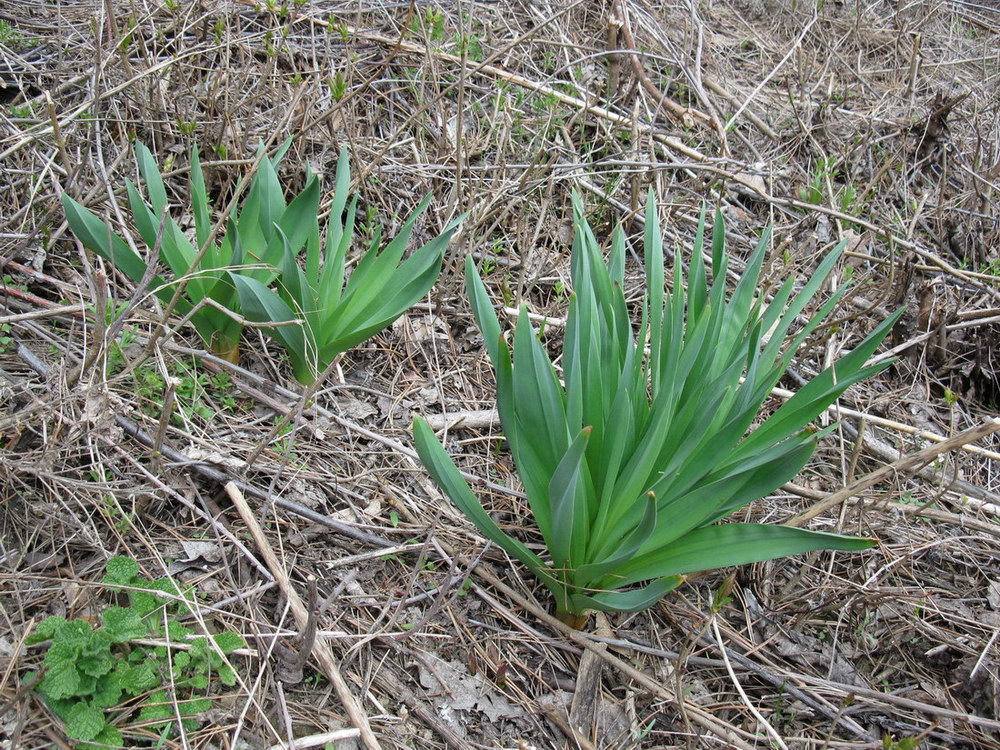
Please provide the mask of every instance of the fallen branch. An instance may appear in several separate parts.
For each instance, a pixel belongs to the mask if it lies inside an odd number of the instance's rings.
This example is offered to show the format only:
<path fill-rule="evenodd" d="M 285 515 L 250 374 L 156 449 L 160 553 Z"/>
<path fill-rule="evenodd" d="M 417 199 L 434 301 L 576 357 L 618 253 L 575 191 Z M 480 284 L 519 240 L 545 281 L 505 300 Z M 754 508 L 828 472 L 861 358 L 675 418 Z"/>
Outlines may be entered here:
<path fill-rule="evenodd" d="M 953 437 L 905 457 L 891 464 L 879 468 L 827 497 L 785 523 L 786 526 L 799 526 L 828 509 L 835 506 L 856 495 L 885 479 L 899 472 L 911 472 L 929 463 L 940 454 L 951 451 L 1000 430 L 1000 418 L 993 418 L 981 424 L 964 431 Z"/>

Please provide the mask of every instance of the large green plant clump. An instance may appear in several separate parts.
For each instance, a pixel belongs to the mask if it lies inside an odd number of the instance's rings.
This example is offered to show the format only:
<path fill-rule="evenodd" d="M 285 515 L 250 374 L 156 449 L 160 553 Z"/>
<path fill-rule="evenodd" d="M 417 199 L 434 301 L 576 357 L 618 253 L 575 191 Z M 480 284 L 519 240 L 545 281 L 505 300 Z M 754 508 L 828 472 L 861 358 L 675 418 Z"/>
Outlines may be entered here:
<path fill-rule="evenodd" d="M 485 536 L 528 567 L 551 591 L 562 619 L 579 623 L 587 610 L 634 611 L 649 607 L 695 571 L 754 562 L 819 549 L 858 550 L 872 546 L 873 540 L 782 526 L 718 522 L 792 479 L 806 464 L 821 437 L 833 428 L 816 431 L 808 424 L 851 385 L 888 367 L 889 361 L 866 367 L 866 362 L 899 317 L 899 312 L 882 322 L 855 349 L 815 377 L 752 430 L 758 413 L 800 346 L 834 308 L 846 289 L 840 288 L 793 334 L 793 323 L 802 315 L 841 255 L 843 243 L 833 250 L 797 294 L 788 279 L 766 304 L 757 287 L 770 236 L 762 237 L 732 295 L 727 298 L 725 236 L 721 215 L 717 215 L 711 241 L 711 284 L 702 257 L 706 220 L 701 219 L 686 280 L 680 251 L 675 255 L 673 293 L 664 293 L 664 260 L 656 207 L 650 192 L 645 219 L 646 293 L 637 332 L 630 319 L 624 291 L 625 241 L 621 227 L 615 231 L 607 264 L 584 214 L 582 203 L 574 196 L 573 285 L 562 356 L 563 383 L 522 308 L 513 337 L 513 352 L 504 338 L 485 287 L 470 257 L 466 265 L 467 292 L 496 374 L 498 408 L 504 432 L 547 555 L 543 557 L 501 529 L 486 512 L 424 420 L 414 420 L 416 449 L 435 480 Z"/>

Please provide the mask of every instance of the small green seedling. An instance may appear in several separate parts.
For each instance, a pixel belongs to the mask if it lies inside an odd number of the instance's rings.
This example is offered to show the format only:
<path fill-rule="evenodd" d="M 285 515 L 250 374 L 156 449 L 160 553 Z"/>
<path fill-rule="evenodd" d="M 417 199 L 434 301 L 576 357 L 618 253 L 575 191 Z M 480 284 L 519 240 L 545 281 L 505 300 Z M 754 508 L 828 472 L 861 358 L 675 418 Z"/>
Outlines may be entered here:
<path fill-rule="evenodd" d="M 873 540 L 775 525 L 718 522 L 795 477 L 814 452 L 818 439 L 834 428 L 813 430 L 809 423 L 852 384 L 889 366 L 889 360 L 868 367 L 864 364 L 899 317 L 901 310 L 880 324 L 854 350 L 815 377 L 753 430 L 758 413 L 800 346 L 841 299 L 843 286 L 787 341 L 790 328 L 822 286 L 843 251 L 843 243 L 828 255 L 798 294 L 789 279 L 767 305 L 756 290 L 770 235 L 765 232 L 732 296 L 727 301 L 725 235 L 721 216 L 717 214 L 712 241 L 712 284 L 702 261 L 705 215 L 698 228 L 685 291 L 681 255 L 676 253 L 673 294 L 664 294 L 664 255 L 652 192 L 646 208 L 645 256 L 646 290 L 638 333 L 633 329 L 624 292 L 625 242 L 622 228 L 616 229 L 607 265 L 579 202 L 574 195 L 575 231 L 572 259 L 572 291 L 562 355 L 564 386 L 522 308 L 510 350 L 471 257 L 466 264 L 468 295 L 496 373 L 499 415 L 533 516 L 548 551 L 547 560 L 500 528 L 487 513 L 423 419 L 414 420 L 415 446 L 433 478 L 485 536 L 528 567 L 554 595 L 558 615 L 568 623 L 582 626 L 588 610 L 631 611 L 646 609 L 682 582 L 686 573 L 765 560 L 818 549 L 859 550 L 872 546 Z"/>
<path fill-rule="evenodd" d="M 327 227 L 325 251 L 321 252 L 319 223 L 315 215 L 305 218 L 305 269 L 296 261 L 298 242 L 288 242 L 276 264 L 279 270 L 278 294 L 257 279 L 241 274 L 229 274 L 238 291 L 241 313 L 258 324 L 279 324 L 266 330 L 287 349 L 297 380 L 309 385 L 342 353 L 384 329 L 430 290 L 439 274 L 445 250 L 465 215 L 449 223 L 442 233 L 403 259 L 417 217 L 428 207 L 430 196 L 426 197 L 404 223 L 399 235 L 381 249 L 381 229 L 376 229 L 369 248 L 344 283 L 347 255 L 353 240 L 357 208 L 356 195 L 347 203 L 350 180 L 348 153 L 345 146 L 339 157 L 335 191 Z"/>
<path fill-rule="evenodd" d="M 170 273 L 169 281 L 148 271 L 149 262 L 94 214 L 64 192 L 62 202 L 70 228 L 85 247 L 109 261 L 134 282 L 148 282 L 154 294 L 166 303 L 174 297 L 176 287 L 183 284 L 183 295 L 178 299 L 176 311 L 190 320 L 209 350 L 235 362 L 243 325 L 236 314 L 238 299 L 230 274 L 234 269 L 265 284 L 274 279 L 274 269 L 285 252 L 299 253 L 305 241 L 310 221 L 316 220 L 320 190 L 315 176 L 308 179 L 302 192 L 287 204 L 275 170 L 289 143 L 285 144 L 273 159 L 260 154 L 260 164 L 236 218 L 229 221 L 227 230 L 219 243 L 213 242 L 209 199 L 197 147 L 192 148 L 190 188 L 194 221 L 194 244 L 170 215 L 167 189 L 151 152 L 138 141 L 134 147 L 139 170 L 146 187 L 145 199 L 131 180 L 125 180 L 132 218 L 143 242 Z"/>
<path fill-rule="evenodd" d="M 214 680 L 228 687 L 236 684 L 236 675 L 225 656 L 246 645 L 241 637 L 229 631 L 195 639 L 193 631 L 179 623 L 178 617 L 188 613 L 191 599 L 167 578 L 150 581 L 140 575 L 137 562 L 122 556 L 107 561 L 104 583 L 108 589 L 125 591 L 130 605 L 109 607 L 101 613 L 101 624 L 52 616 L 42 621 L 27 641 L 30 645 L 50 641 L 35 689 L 64 724 L 67 735 L 88 750 L 124 747 L 126 733 L 147 741 L 177 733 L 177 720 L 190 732 L 200 725 L 197 715 L 211 708 L 210 687 Z M 143 645 L 136 641 L 159 641 L 162 645 Z"/>

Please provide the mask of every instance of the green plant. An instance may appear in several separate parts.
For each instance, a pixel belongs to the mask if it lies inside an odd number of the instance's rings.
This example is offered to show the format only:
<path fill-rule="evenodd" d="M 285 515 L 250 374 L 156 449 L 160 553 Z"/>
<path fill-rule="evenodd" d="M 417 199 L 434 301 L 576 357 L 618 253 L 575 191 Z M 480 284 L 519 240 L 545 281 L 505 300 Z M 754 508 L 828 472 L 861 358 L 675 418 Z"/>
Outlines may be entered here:
<path fill-rule="evenodd" d="M 28 639 L 29 644 L 51 641 L 44 659 L 44 668 L 35 688 L 53 711 L 66 723 L 66 734 L 90 750 L 123 747 L 124 737 L 119 725 L 132 718 L 143 723 L 141 734 L 147 738 L 164 737 L 175 731 L 178 718 L 189 731 L 200 725 L 196 715 L 209 709 L 212 701 L 207 696 L 213 677 L 226 687 L 236 684 L 236 675 L 224 656 L 245 645 L 241 636 L 224 631 L 209 638 L 195 638 L 192 630 L 180 624 L 176 617 L 189 613 L 190 596 L 178 590 L 170 579 L 148 580 L 140 575 L 137 562 L 120 556 L 107 561 L 104 583 L 108 589 L 126 591 L 130 605 L 107 607 L 101 614 L 100 626 L 83 619 L 46 618 Z M 110 723 L 106 710 L 117 706 L 116 723 Z M 154 646 L 136 643 L 138 639 L 163 642 Z"/>
<path fill-rule="evenodd" d="M 336 101 L 341 101 L 347 93 L 347 82 L 342 71 L 338 69 L 334 75 L 328 78 L 330 95 Z"/>
<path fill-rule="evenodd" d="M 486 512 L 424 420 L 414 420 L 415 448 L 434 479 L 484 535 L 531 569 L 555 597 L 559 616 L 580 626 L 588 610 L 633 611 L 648 607 L 683 581 L 686 573 L 758 561 L 819 549 L 861 550 L 874 544 L 872 540 L 771 525 L 718 522 L 794 477 L 813 453 L 818 438 L 833 429 L 813 430 L 808 423 L 852 384 L 887 367 L 888 362 L 866 367 L 865 362 L 898 318 L 899 312 L 876 327 L 853 351 L 814 378 L 752 431 L 757 414 L 800 346 L 842 297 L 842 287 L 786 342 L 791 327 L 820 288 L 844 248 L 842 244 L 828 255 L 798 294 L 789 279 L 766 305 L 756 291 L 770 233 L 766 231 L 728 303 L 726 297 L 727 261 L 721 215 L 717 215 L 711 249 L 713 282 L 710 286 L 703 262 L 704 214 L 696 238 L 685 291 L 680 253 L 675 257 L 673 294 L 664 295 L 664 263 L 655 203 L 651 192 L 646 211 L 645 256 L 647 291 L 636 336 L 624 295 L 625 240 L 620 226 L 615 232 L 607 266 L 578 199 L 574 197 L 575 231 L 572 259 L 573 286 L 562 353 L 563 385 L 522 308 L 516 327 L 512 355 L 471 257 L 466 265 L 468 295 L 496 373 L 499 416 L 535 521 L 548 551 L 548 561 L 502 530 Z"/>
<path fill-rule="evenodd" d="M 7 46 L 15 50 L 28 45 L 24 36 L 19 29 L 10 23 L 4 20 L 0 20 L 0 44 Z"/>
<path fill-rule="evenodd" d="M 819 159 L 808 184 L 799 188 L 799 200 L 815 205 L 819 205 L 823 202 L 827 180 L 836 176 L 835 166 L 836 160 L 831 157 Z"/>
<path fill-rule="evenodd" d="M 169 303 L 178 285 L 183 285 L 183 295 L 177 299 L 176 310 L 191 322 L 209 350 L 236 362 L 242 323 L 233 315 L 238 299 L 229 271 L 240 267 L 240 273 L 268 284 L 274 277 L 274 268 L 285 251 L 298 253 L 306 240 L 306 231 L 318 212 L 319 190 L 317 179 L 311 175 L 301 193 L 287 204 L 275 170 L 289 143 L 285 144 L 274 158 L 264 156 L 261 145 L 260 164 L 237 216 L 228 222 L 228 229 L 219 243 L 212 240 L 212 226 L 208 196 L 197 147 L 192 148 L 190 186 L 196 247 L 169 214 L 167 189 L 150 151 L 138 141 L 134 147 L 139 171 L 145 183 L 148 203 L 130 180 L 125 181 L 133 220 L 146 247 L 158 251 L 159 259 L 172 275 L 170 282 L 149 271 L 146 260 L 92 212 L 64 193 L 61 199 L 69 225 L 84 246 L 109 261 L 134 282 L 147 282 L 158 298 Z"/>
<path fill-rule="evenodd" d="M 8 107 L 8 114 L 11 119 L 30 119 L 34 118 L 34 113 L 30 104 L 23 106 L 12 106 Z"/>
<path fill-rule="evenodd" d="M 919 746 L 921 742 L 921 736 L 904 737 L 897 740 L 895 736 L 886 734 L 882 739 L 882 745 L 884 750 L 916 750 Z"/>
<path fill-rule="evenodd" d="M 339 157 L 335 192 L 327 226 L 325 251 L 321 250 L 319 223 L 314 212 L 304 224 L 306 235 L 305 269 L 296 262 L 296 243 L 287 243 L 277 264 L 280 272 L 278 294 L 256 279 L 237 274 L 230 274 L 239 293 L 240 309 L 248 319 L 264 324 L 278 324 L 266 330 L 287 349 L 297 380 L 310 385 L 340 354 L 385 328 L 425 294 L 437 279 L 445 250 L 464 215 L 449 223 L 442 233 L 402 260 L 417 218 L 428 207 L 430 196 L 426 197 L 404 223 L 398 235 L 381 249 L 381 229 L 375 227 L 370 245 L 345 284 L 346 257 L 353 239 L 357 207 L 357 196 L 347 203 L 350 180 L 348 153 L 345 146 Z"/>

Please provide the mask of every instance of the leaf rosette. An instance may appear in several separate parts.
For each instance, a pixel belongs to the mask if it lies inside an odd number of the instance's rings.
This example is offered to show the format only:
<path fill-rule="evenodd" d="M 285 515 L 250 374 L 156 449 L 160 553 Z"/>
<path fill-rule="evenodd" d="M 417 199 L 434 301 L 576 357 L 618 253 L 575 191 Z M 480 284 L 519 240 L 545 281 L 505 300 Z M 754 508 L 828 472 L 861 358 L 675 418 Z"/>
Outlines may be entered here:
<path fill-rule="evenodd" d="M 558 614 L 567 622 L 580 623 L 587 610 L 634 611 L 650 607 L 693 572 L 766 560 L 821 549 L 862 550 L 875 544 L 869 539 L 782 526 L 719 522 L 795 477 L 813 454 L 818 440 L 833 428 L 812 429 L 809 423 L 854 383 L 882 371 L 892 360 L 865 364 L 901 314 L 901 310 L 883 321 L 850 352 L 806 383 L 796 394 L 754 427 L 762 406 L 802 345 L 836 306 L 847 287 L 838 288 L 803 324 L 796 325 L 843 253 L 844 243 L 836 246 L 797 293 L 788 279 L 767 302 L 757 291 L 770 233 L 763 234 L 731 296 L 725 288 L 728 268 L 723 220 L 717 213 L 711 240 L 711 284 L 703 259 L 706 220 L 703 212 L 686 276 L 680 252 L 675 253 L 673 293 L 665 293 L 663 248 L 653 194 L 647 201 L 644 245 L 646 288 L 638 331 L 632 324 L 624 292 L 625 240 L 621 227 L 615 231 L 607 263 L 575 195 L 572 287 L 562 355 L 562 381 L 522 307 L 510 346 L 504 338 L 490 298 L 471 258 L 465 263 L 468 295 L 496 375 L 498 413 L 533 517 L 548 552 L 544 557 L 501 529 L 488 514 L 424 420 L 414 420 L 415 448 L 436 482 L 486 537 L 529 568 L 554 595 Z"/>

